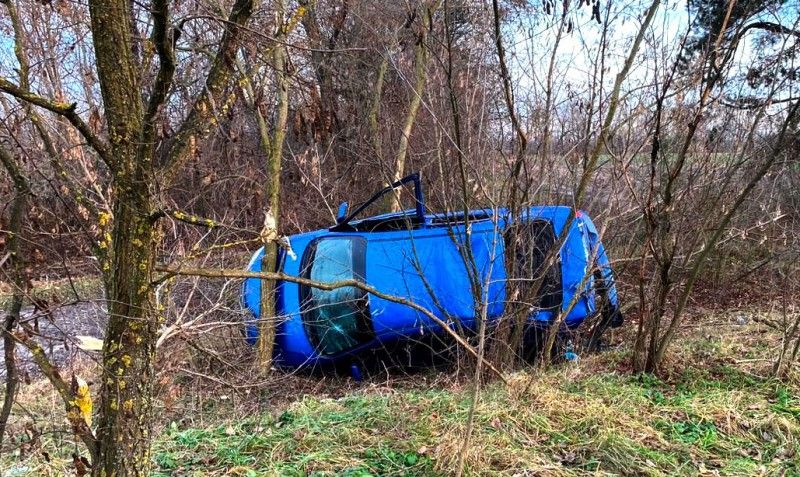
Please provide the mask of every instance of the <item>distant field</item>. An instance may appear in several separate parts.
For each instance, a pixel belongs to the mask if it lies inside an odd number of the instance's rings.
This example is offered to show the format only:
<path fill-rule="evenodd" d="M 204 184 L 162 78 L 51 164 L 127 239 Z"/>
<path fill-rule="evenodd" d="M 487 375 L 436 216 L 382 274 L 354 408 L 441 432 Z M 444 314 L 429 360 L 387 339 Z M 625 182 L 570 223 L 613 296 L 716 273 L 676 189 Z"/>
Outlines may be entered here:
<path fill-rule="evenodd" d="M 78 278 L 70 279 L 63 278 L 52 280 L 34 280 L 33 283 L 36 296 L 46 300 L 51 304 L 66 303 L 82 300 L 96 300 L 103 297 L 103 286 L 102 281 L 99 277 L 87 276 L 83 276 Z M 4 282 L 0 282 L 0 309 L 5 310 L 11 298 L 13 291 L 12 285 Z M 26 300 L 26 304 L 30 301 Z"/>

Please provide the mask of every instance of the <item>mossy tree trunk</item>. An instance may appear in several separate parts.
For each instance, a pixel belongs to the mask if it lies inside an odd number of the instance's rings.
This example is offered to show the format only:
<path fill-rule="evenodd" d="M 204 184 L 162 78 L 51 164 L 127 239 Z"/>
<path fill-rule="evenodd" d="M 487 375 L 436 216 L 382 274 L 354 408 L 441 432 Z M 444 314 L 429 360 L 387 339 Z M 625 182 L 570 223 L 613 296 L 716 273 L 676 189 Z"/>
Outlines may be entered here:
<path fill-rule="evenodd" d="M 107 328 L 103 356 L 104 373 L 101 388 L 101 402 L 99 426 L 97 430 L 98 442 L 98 454 L 93 473 L 98 476 L 148 475 L 150 435 L 150 419 L 152 411 L 152 385 L 154 372 L 153 365 L 159 318 L 153 306 L 151 283 L 158 231 L 148 218 L 151 203 L 146 190 L 134 187 L 121 193 L 115 205 L 115 224 L 112 235 L 113 244 L 112 275 L 108 292 L 109 323 Z"/>
<path fill-rule="evenodd" d="M 12 270 L 13 290 L 12 297 L 7 309 L 2 328 L 4 351 L 4 359 L 6 371 L 5 396 L 0 416 L 0 447 L 1 447 L 6 427 L 12 408 L 18 384 L 18 376 L 15 357 L 16 342 L 12 334 L 17 326 L 27 287 L 27 280 L 25 274 L 24 256 L 21 252 L 21 241 L 20 236 L 30 191 L 27 180 L 12 154 L 0 147 L 0 161 L 10 176 L 14 185 L 14 192 L 8 224 L 8 238 L 6 244 L 6 250 L 10 256 Z"/>
<path fill-rule="evenodd" d="M 222 108 L 231 101 L 225 96 L 240 36 L 238 26 L 244 24 L 252 14 L 253 0 L 239 0 L 233 5 L 219 49 L 207 77 L 205 89 L 196 100 L 187 117 L 159 160 L 155 159 L 154 132 L 155 120 L 168 93 L 175 67 L 172 39 L 168 32 L 168 3 L 164 0 L 153 1 L 154 37 L 160 60 L 160 69 L 146 109 L 142 103 L 137 60 L 132 52 L 133 35 L 130 29 L 130 3 L 125 0 L 95 0 L 90 6 L 95 54 L 108 127 L 110 153 L 106 161 L 112 170 L 115 194 L 111 265 L 108 295 L 109 320 L 103 353 L 103 371 L 97 457 L 92 471 L 95 476 L 148 476 L 151 423 L 153 369 L 157 332 L 162 318 L 155 307 L 152 293 L 153 271 L 161 237 L 157 217 L 156 176 L 161 186 L 168 185 L 181 165 L 191 144 L 208 132 L 214 104 Z"/>
<path fill-rule="evenodd" d="M 11 261 L 13 293 L 4 318 L 2 330 L 6 376 L 4 401 L 0 413 L 0 448 L 1 448 L 7 425 L 12 409 L 18 385 L 18 375 L 15 356 L 16 341 L 13 337 L 13 333 L 17 326 L 26 292 L 28 282 L 25 271 L 25 259 L 22 249 L 21 231 L 26 214 L 30 189 L 28 181 L 17 159 L 11 152 L 0 146 L 0 161 L 12 181 L 14 188 L 14 197 L 11 203 L 8 225 L 8 238 L 5 245 Z M 27 88 L 29 67 L 26 56 L 22 52 L 23 44 L 19 19 L 15 5 L 8 0 L 0 0 L 4 4 L 14 32 L 14 50 L 20 64 L 18 70 L 22 85 Z"/>
<path fill-rule="evenodd" d="M 104 369 L 101 385 L 99 421 L 97 430 L 98 446 L 92 473 L 96 476 L 143 476 L 148 474 L 154 349 L 158 324 L 152 304 L 150 285 L 157 247 L 157 233 L 151 220 L 151 157 L 136 155 L 144 117 L 130 27 L 130 2 L 117 0 L 97 0 L 90 3 L 93 37 L 98 75 L 108 124 L 110 153 L 109 161 L 112 171 L 115 195 L 113 207 L 114 223 L 111 238 L 111 255 L 107 295 L 109 319 L 104 345 L 102 362 Z"/>
<path fill-rule="evenodd" d="M 287 50 L 284 45 L 276 45 L 272 52 L 273 65 L 277 87 L 277 108 L 272 140 L 261 139 L 268 155 L 267 170 L 267 208 L 275 219 L 272 239 L 264 242 L 264 253 L 261 263 L 261 270 L 271 272 L 277 270 L 278 248 L 277 240 L 280 220 L 281 167 L 284 141 L 287 127 L 289 98 L 288 96 L 289 80 L 286 66 Z M 271 366 L 277 325 L 277 309 L 275 301 L 275 288 L 276 284 L 274 280 L 262 280 L 260 303 L 260 316 L 258 346 L 258 360 L 263 372 L 268 372 Z M 287 28 L 285 21 L 285 0 L 276 0 L 276 39 L 281 42 L 286 38 Z"/>
<path fill-rule="evenodd" d="M 171 87 L 175 69 L 174 38 L 169 19 L 169 1 L 153 0 L 149 8 L 153 18 L 152 42 L 159 58 L 159 69 L 147 101 L 143 103 L 142 66 L 134 52 L 136 39 L 131 24 L 131 3 L 126 0 L 93 0 L 89 6 L 97 74 L 103 99 L 108 138 L 98 137 L 76 112 L 76 105 L 48 99 L 29 91 L 27 80 L 18 85 L 0 76 L 0 90 L 26 103 L 46 109 L 65 118 L 104 162 L 111 173 L 113 193 L 113 227 L 110 239 L 99 245 L 110 253 L 102 260 L 109 318 L 104 344 L 98 426 L 95 437 L 89 429 L 83 429 L 82 435 L 93 457 L 92 476 L 148 476 L 155 346 L 161 318 L 154 305 L 152 290 L 155 262 L 160 245 L 159 212 L 157 191 L 168 187 L 185 160 L 192 144 L 209 132 L 213 114 L 223 113 L 235 98 L 226 94 L 241 37 L 241 27 L 249 20 L 254 8 L 254 0 L 236 0 L 224 25 L 224 31 L 202 90 L 176 134 L 157 150 L 155 129 Z M 36 343 L 27 343 L 39 359 L 37 363 L 56 386 L 69 407 L 69 391 Z M 18 54 L 23 69 L 24 57 Z"/>

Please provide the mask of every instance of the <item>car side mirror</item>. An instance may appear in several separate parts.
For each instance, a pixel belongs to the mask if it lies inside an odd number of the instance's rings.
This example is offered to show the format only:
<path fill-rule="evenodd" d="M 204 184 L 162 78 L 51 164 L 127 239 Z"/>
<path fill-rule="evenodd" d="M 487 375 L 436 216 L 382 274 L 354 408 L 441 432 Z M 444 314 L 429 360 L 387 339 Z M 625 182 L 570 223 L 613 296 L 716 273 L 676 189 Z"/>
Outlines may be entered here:
<path fill-rule="evenodd" d="M 349 206 L 348 202 L 342 202 L 339 206 L 336 219 L 336 223 L 338 224 L 342 223 L 347 216 L 349 210 Z"/>

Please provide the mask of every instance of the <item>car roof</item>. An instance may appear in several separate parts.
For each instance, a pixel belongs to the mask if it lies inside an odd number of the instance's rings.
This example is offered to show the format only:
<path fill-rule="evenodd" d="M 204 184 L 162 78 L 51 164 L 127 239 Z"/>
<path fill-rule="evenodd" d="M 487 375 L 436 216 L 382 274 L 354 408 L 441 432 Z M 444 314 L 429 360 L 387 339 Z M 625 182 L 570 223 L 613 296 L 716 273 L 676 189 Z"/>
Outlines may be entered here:
<path fill-rule="evenodd" d="M 416 218 L 416 212 L 413 208 L 397 212 L 383 213 L 351 221 L 352 226 L 360 223 L 403 218 Z M 567 213 L 572 209 L 568 206 L 562 205 L 539 205 L 529 207 L 527 216 L 535 217 L 539 216 L 544 217 Z M 506 207 L 492 208 L 488 208 L 471 209 L 469 213 L 471 220 L 483 220 L 492 218 L 496 212 L 502 218 L 510 214 L 510 210 Z M 446 212 L 425 214 L 426 223 L 445 223 L 462 219 L 465 214 L 463 210 Z"/>
<path fill-rule="evenodd" d="M 384 233 L 390 231 L 398 232 L 402 231 L 408 232 L 408 220 L 415 224 L 419 224 L 414 208 L 398 212 L 378 214 L 351 221 L 345 230 L 336 225 L 326 228 L 303 232 L 293 235 L 292 238 L 311 240 L 323 236 L 355 233 L 362 236 L 367 236 L 374 233 Z M 541 218 L 554 221 L 557 231 L 566 220 L 571 208 L 563 205 L 540 205 L 529 207 L 524 214 L 530 219 Z M 417 227 L 412 227 L 412 230 L 420 230 L 446 227 L 456 225 L 464 218 L 464 211 L 452 211 L 454 212 L 432 213 L 425 214 L 425 224 Z M 502 220 L 507 218 L 510 213 L 508 208 L 494 208 L 470 209 L 470 221 L 477 224 L 491 219 L 496 215 Z M 579 213 L 579 217 L 584 217 L 588 219 L 583 213 Z M 386 225 L 394 223 L 393 228 Z"/>

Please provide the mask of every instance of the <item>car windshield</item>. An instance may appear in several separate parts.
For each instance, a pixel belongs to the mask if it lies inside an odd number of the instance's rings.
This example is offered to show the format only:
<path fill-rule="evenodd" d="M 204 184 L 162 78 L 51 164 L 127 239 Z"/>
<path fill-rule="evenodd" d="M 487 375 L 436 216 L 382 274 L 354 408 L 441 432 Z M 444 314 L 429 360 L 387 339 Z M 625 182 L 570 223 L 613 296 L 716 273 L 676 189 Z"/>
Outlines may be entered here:
<path fill-rule="evenodd" d="M 371 338 L 371 330 L 366 293 L 358 288 L 347 286 L 329 290 L 305 286 L 301 288 L 304 299 L 303 319 L 311 341 L 322 355 L 330 355 L 349 350 Z M 316 282 L 329 283 L 353 279 L 364 281 L 365 243 L 363 239 L 352 237 L 323 238 L 312 245 L 306 258 L 306 277 Z"/>

